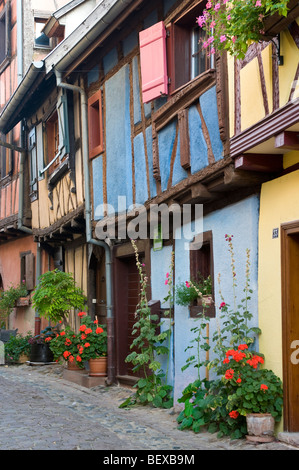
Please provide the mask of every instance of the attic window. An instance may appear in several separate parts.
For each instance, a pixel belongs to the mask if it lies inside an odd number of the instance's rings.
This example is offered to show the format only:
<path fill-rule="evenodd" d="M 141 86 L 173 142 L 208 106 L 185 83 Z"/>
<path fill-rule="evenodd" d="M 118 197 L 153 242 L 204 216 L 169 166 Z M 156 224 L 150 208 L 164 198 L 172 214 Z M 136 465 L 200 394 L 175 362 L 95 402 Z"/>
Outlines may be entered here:
<path fill-rule="evenodd" d="M 49 48 L 50 46 L 50 40 L 42 31 L 45 25 L 46 21 L 45 19 L 35 18 L 34 23 L 34 29 L 35 27 L 34 36 L 35 38 L 34 43 L 35 47 L 44 48 Z"/>

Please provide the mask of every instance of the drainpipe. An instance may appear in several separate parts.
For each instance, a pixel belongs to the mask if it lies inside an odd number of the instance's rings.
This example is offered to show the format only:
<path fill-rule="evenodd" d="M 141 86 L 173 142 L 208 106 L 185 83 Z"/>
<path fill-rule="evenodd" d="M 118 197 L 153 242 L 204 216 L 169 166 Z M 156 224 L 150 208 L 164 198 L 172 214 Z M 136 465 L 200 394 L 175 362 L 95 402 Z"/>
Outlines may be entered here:
<path fill-rule="evenodd" d="M 91 210 L 90 189 L 89 184 L 90 180 L 89 165 L 88 129 L 88 103 L 87 96 L 83 87 L 73 85 L 62 82 L 61 73 L 55 70 L 57 87 L 67 89 L 80 94 L 81 109 L 82 117 L 82 146 L 83 164 L 84 178 L 85 200 L 86 241 L 88 243 L 104 248 L 105 254 L 106 286 L 106 291 L 107 303 L 106 307 L 107 311 L 108 357 L 108 370 L 107 385 L 113 385 L 115 376 L 114 357 L 114 329 L 112 301 L 112 260 L 110 248 L 103 240 L 97 240 L 92 237 L 91 220 Z"/>
<path fill-rule="evenodd" d="M 23 75 L 23 21 L 23 0 L 17 0 L 17 74 L 18 84 L 22 81 Z"/>

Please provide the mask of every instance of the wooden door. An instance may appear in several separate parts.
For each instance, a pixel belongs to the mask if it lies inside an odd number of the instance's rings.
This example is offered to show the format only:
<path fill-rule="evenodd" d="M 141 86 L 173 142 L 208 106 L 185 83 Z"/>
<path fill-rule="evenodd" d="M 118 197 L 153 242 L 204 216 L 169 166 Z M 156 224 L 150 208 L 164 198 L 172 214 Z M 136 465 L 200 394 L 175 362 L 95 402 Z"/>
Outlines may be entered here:
<path fill-rule="evenodd" d="M 135 262 L 135 257 L 127 262 L 128 282 L 127 299 L 127 313 L 128 317 L 127 336 L 127 354 L 130 354 L 133 350 L 139 351 L 135 348 L 131 348 L 132 343 L 137 334 L 132 335 L 133 327 L 137 320 L 136 315 L 136 307 L 139 301 L 139 291 L 140 289 L 139 274 L 137 270 Z M 128 362 L 127 367 L 127 374 L 136 376 L 140 377 L 140 371 L 134 372 L 133 371 L 134 364 Z"/>
<path fill-rule="evenodd" d="M 135 313 L 139 298 L 139 277 L 135 262 L 135 257 L 128 257 L 120 259 L 115 259 L 115 298 L 116 330 L 116 343 L 117 365 L 117 375 L 119 379 L 131 376 L 138 377 L 138 374 L 132 372 L 133 365 L 125 361 L 127 356 L 132 352 L 131 345 L 134 338 L 132 334 L 133 325 L 136 321 Z"/>
<path fill-rule="evenodd" d="M 299 222 L 282 226 L 282 316 L 283 338 L 283 372 L 284 394 L 284 425 L 285 431 L 292 432 L 299 432 L 299 365 L 298 360 L 295 360 L 294 349 L 299 340 Z"/>

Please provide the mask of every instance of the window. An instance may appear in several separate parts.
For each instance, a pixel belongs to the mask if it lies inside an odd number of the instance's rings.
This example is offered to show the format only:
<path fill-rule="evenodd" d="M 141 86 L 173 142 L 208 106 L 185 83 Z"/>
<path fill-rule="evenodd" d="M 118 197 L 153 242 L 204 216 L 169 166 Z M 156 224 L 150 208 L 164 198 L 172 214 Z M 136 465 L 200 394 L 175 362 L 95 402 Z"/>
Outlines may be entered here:
<path fill-rule="evenodd" d="M 52 162 L 56 156 L 57 157 L 53 163 L 49 168 L 49 172 L 53 172 L 55 168 L 59 165 L 59 132 L 58 115 L 56 110 L 47 121 L 46 124 L 47 147 L 48 159 L 48 164 Z"/>
<path fill-rule="evenodd" d="M 200 3 L 167 26 L 167 58 L 169 81 L 169 93 L 171 93 L 213 66 L 213 56 L 209 57 L 210 48 L 202 48 L 205 41 L 205 36 L 203 30 L 196 25 L 196 17 L 200 16 L 204 7 L 203 3 Z"/>
<path fill-rule="evenodd" d="M 89 157 L 92 158 L 100 154 L 103 150 L 103 128 L 102 105 L 102 91 L 98 90 L 93 96 L 89 98 L 88 103 L 88 113 L 89 135 Z"/>
<path fill-rule="evenodd" d="M 12 171 L 12 165 L 13 151 L 10 149 L 3 146 L 1 146 L 0 149 L 0 153 L 1 179 L 5 178 L 6 176 L 11 175 Z M 3 142 L 5 142 L 9 143 L 10 137 L 7 133 L 7 135 L 1 133 L 0 138 Z"/>
<path fill-rule="evenodd" d="M 28 139 L 28 149 L 30 161 L 30 196 L 31 200 L 32 200 L 36 199 L 38 190 L 37 173 L 37 156 L 36 141 L 36 137 L 35 128 L 34 128 L 29 132 Z"/>
<path fill-rule="evenodd" d="M 21 283 L 25 282 L 26 287 L 29 291 L 34 289 L 35 285 L 35 258 L 34 254 L 30 251 L 26 252 L 21 252 L 20 254 L 21 270 Z"/>
<path fill-rule="evenodd" d="M 73 160 L 75 154 L 74 145 L 74 117 L 73 96 L 72 92 L 69 93 L 62 90 L 58 98 L 56 109 L 52 113 L 44 123 L 44 127 L 46 150 L 45 167 L 41 169 L 39 167 L 39 178 L 41 179 L 46 171 L 48 170 L 50 174 L 55 172 L 55 178 L 58 172 L 54 171 L 59 167 L 59 172 L 61 172 L 61 168 L 68 169 L 68 160 L 67 156 L 71 156 Z M 39 151 L 37 155 L 39 165 L 40 167 L 44 159 L 43 157 L 43 153 Z M 40 131 L 37 135 L 42 146 L 43 144 L 43 139 Z M 70 134 L 73 140 L 71 143 L 70 141 Z M 71 169 L 73 169 L 73 164 L 71 164 Z M 60 165 L 63 161 L 64 165 Z"/>
<path fill-rule="evenodd" d="M 42 31 L 45 25 L 46 21 L 46 19 L 35 18 L 34 21 L 34 43 L 35 47 L 45 48 L 49 48 L 50 46 L 50 40 Z"/>
<path fill-rule="evenodd" d="M 214 299 L 214 292 L 213 279 L 214 275 L 213 264 L 213 249 L 212 231 L 204 232 L 200 237 L 200 240 L 202 240 L 202 245 L 200 249 L 196 249 L 196 237 L 192 243 L 194 249 L 190 249 L 190 279 L 192 280 L 199 281 L 202 275 L 205 279 L 209 276 L 211 277 L 212 287 L 212 296 Z M 190 317 L 196 317 L 198 313 L 202 312 L 202 307 L 198 306 L 195 306 L 190 308 Z M 213 317 L 215 316 L 215 304 L 206 309 L 205 312 L 206 316 Z"/>
<path fill-rule="evenodd" d="M 10 41 L 9 20 L 9 10 L 7 5 L 6 5 L 0 14 L 0 65 L 4 64 L 5 66 L 5 59 L 8 59 L 10 55 Z"/>
<path fill-rule="evenodd" d="M 201 16 L 204 6 L 203 2 L 201 2 L 165 26 L 162 21 L 149 28 L 140 32 L 139 36 L 140 42 L 140 56 L 142 83 L 143 102 L 146 103 L 163 95 L 172 93 L 198 76 L 207 70 L 214 67 L 213 56 L 210 56 L 210 47 L 206 48 L 203 47 L 205 40 L 204 32 L 196 24 L 196 17 Z"/>

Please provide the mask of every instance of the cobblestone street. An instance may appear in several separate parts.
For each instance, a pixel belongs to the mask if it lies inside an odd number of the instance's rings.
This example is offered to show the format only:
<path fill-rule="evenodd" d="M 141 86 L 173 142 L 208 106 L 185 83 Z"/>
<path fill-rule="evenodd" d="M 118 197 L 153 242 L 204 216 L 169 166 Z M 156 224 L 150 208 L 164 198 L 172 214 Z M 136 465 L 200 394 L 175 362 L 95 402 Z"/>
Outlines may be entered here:
<path fill-rule="evenodd" d="M 227 439 L 217 439 L 216 435 L 205 433 L 197 434 L 187 431 L 178 431 L 176 423 L 176 414 L 171 410 L 163 410 L 146 407 L 137 407 L 130 409 L 120 409 L 119 405 L 130 395 L 131 391 L 125 388 L 100 386 L 88 389 L 62 379 L 62 369 L 60 365 L 36 367 L 23 366 L 1 366 L 0 371 L 1 416 L 0 425 L 0 450 L 78 450 L 161 451 L 170 451 L 223 450 L 298 450 L 297 448 L 278 442 L 255 445 L 243 440 L 231 441 Z"/>

